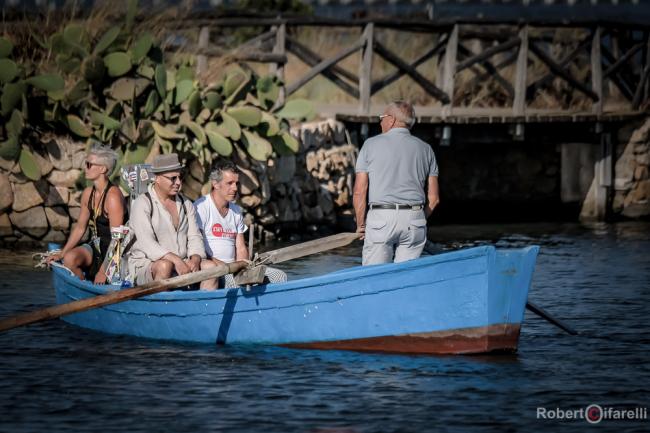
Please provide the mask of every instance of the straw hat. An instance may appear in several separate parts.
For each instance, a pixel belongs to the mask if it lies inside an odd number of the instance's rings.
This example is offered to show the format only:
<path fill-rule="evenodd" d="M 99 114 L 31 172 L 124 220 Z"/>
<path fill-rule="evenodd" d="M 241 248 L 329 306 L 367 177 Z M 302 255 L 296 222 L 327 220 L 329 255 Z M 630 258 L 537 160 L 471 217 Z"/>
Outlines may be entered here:
<path fill-rule="evenodd" d="M 180 170 L 185 167 L 180 163 L 178 158 L 178 154 L 174 153 L 169 154 L 163 154 L 155 156 L 153 160 L 151 171 L 154 173 L 160 173 Z"/>

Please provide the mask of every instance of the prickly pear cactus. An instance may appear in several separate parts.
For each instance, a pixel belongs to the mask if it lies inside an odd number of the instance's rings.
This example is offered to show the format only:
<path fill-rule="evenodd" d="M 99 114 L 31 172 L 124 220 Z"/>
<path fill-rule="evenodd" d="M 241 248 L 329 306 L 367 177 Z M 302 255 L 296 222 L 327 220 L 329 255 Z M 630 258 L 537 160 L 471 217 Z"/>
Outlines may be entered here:
<path fill-rule="evenodd" d="M 0 37 L 0 118 L 3 126 L 0 130 L 0 157 L 19 161 L 25 175 L 31 178 L 39 176 L 32 153 L 22 143 L 21 138 L 26 128 L 53 129 L 66 128 L 75 138 L 111 144 L 122 157 L 120 164 L 141 162 L 156 154 L 178 152 L 186 160 L 197 160 L 207 168 L 216 157 L 229 157 L 236 151 L 258 161 L 265 161 L 274 154 L 290 154 L 298 151 L 298 141 L 289 134 L 289 120 L 313 116 L 312 104 L 304 100 L 294 100 L 279 108 L 277 103 L 282 83 L 274 76 L 261 77 L 242 70 L 235 70 L 225 74 L 221 81 L 202 86 L 195 76 L 191 61 L 173 67 L 165 63 L 164 54 L 151 33 L 133 34 L 136 1 L 129 0 L 125 21 L 111 26 L 94 36 L 82 23 L 70 22 L 40 43 L 53 60 L 52 64 L 26 68 L 12 60 L 13 44 L 9 39 Z"/>

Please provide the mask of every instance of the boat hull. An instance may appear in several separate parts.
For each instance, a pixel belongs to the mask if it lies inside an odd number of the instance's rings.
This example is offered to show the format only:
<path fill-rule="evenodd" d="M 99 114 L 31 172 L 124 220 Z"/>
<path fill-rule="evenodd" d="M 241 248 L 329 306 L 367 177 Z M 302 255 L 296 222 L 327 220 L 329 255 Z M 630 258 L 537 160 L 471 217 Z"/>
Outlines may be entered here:
<path fill-rule="evenodd" d="M 161 293 L 64 317 L 71 324 L 108 333 L 158 339 L 217 344 L 269 344 L 300 348 L 423 354 L 458 354 L 516 350 L 538 248 L 534 246 L 515 250 L 496 250 L 492 247 L 479 247 L 426 257 L 404 263 L 357 267 L 325 275 L 277 284 L 256 286 L 248 291 L 241 288 L 212 291 L 177 291 Z M 54 268 L 54 283 L 58 302 L 63 303 L 104 293 L 116 287 L 94 285 L 77 279 L 64 268 Z"/>

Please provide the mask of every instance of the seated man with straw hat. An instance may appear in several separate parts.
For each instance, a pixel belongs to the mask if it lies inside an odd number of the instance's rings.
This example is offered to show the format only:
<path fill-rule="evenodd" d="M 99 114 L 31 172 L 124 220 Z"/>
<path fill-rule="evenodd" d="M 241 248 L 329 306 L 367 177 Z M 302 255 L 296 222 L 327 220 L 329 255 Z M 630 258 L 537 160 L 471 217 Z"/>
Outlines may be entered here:
<path fill-rule="evenodd" d="M 183 176 L 182 171 L 183 167 L 176 153 L 155 156 L 151 171 L 156 175 L 146 193 L 140 195 L 132 204 L 131 211 L 130 228 L 136 239 L 130 251 L 129 262 L 129 274 L 134 284 L 138 285 L 192 272 L 198 271 L 205 254 L 203 239 L 197 224 L 195 210 L 191 201 L 180 194 Z"/>

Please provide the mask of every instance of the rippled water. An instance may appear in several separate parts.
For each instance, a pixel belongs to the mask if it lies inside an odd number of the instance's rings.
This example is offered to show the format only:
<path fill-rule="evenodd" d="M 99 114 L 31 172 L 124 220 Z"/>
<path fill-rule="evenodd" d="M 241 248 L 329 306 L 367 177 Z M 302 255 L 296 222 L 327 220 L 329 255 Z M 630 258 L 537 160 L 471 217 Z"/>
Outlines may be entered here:
<path fill-rule="evenodd" d="M 650 407 L 650 328 L 647 321 L 650 308 L 650 223 L 624 223 L 612 225 L 531 225 L 440 227 L 430 232 L 442 250 L 486 243 L 504 247 L 538 244 L 542 246 L 529 298 L 582 333 L 572 338 L 527 311 L 518 354 L 494 356 L 399 356 L 330 351 L 305 351 L 271 347 L 221 347 L 165 343 L 99 334 L 54 321 L 0 334 L 0 432 L 126 431 L 131 432 L 168 431 L 360 432 L 427 431 L 584 431 L 590 426 L 585 420 L 537 420 L 537 408 L 570 410 L 596 404 L 618 408 Z M 8 251 L 0 255 L 0 317 L 52 305 L 54 298 L 49 272 L 32 270 L 28 255 Z M 284 268 L 293 277 L 325 272 L 359 263 L 357 246 L 332 254 L 326 254 L 287 264 Z M 599 431 L 650 431 L 650 419 L 634 421 L 608 420 L 592 428 Z"/>

